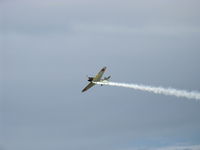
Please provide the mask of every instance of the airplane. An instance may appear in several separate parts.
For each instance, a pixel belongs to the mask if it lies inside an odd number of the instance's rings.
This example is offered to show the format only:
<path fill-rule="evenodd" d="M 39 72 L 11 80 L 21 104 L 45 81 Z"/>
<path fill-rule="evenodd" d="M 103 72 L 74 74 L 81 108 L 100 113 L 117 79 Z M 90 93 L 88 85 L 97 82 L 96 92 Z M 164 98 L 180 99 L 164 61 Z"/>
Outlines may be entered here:
<path fill-rule="evenodd" d="M 91 82 L 81 91 L 83 92 L 87 91 L 89 89 L 95 85 L 97 85 L 93 82 L 101 82 L 108 81 L 111 77 L 112 76 L 105 77 L 102 79 L 101 79 L 106 69 L 106 67 L 103 67 L 98 73 L 95 77 L 88 77 L 88 81 Z"/>

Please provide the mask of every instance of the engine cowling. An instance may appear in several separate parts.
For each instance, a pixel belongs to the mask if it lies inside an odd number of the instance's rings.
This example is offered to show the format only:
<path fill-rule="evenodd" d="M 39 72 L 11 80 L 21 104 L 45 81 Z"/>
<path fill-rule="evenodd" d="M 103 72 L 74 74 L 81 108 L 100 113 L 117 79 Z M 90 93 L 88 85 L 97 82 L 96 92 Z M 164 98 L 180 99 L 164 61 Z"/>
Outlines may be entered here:
<path fill-rule="evenodd" d="M 94 78 L 92 77 L 88 77 L 88 81 L 92 82 Z"/>

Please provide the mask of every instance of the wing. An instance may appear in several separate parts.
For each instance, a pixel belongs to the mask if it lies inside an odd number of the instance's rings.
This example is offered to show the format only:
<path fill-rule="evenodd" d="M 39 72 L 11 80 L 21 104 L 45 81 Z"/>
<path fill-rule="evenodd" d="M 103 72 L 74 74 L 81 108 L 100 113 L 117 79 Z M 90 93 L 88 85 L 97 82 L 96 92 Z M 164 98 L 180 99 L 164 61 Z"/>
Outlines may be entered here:
<path fill-rule="evenodd" d="M 94 77 L 93 81 L 96 82 L 100 81 L 106 69 L 106 67 L 105 67 L 103 68 L 102 68 L 98 74 Z"/>
<path fill-rule="evenodd" d="M 95 84 L 91 82 L 92 83 L 90 83 L 81 91 L 84 92 L 95 85 Z"/>

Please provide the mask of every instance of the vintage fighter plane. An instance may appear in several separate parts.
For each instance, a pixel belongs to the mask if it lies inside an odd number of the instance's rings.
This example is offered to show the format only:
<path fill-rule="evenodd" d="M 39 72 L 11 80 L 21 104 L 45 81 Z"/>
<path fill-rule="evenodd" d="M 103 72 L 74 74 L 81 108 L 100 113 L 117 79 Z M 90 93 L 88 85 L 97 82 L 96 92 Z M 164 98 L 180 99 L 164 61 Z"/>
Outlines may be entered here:
<path fill-rule="evenodd" d="M 101 79 L 106 69 L 106 67 L 105 67 L 101 69 L 98 74 L 94 77 L 88 77 L 88 81 L 91 82 L 81 91 L 84 92 L 95 85 L 94 81 L 95 82 L 101 82 L 108 81 L 109 80 L 111 76 L 105 77 L 103 78 L 105 79 Z"/>

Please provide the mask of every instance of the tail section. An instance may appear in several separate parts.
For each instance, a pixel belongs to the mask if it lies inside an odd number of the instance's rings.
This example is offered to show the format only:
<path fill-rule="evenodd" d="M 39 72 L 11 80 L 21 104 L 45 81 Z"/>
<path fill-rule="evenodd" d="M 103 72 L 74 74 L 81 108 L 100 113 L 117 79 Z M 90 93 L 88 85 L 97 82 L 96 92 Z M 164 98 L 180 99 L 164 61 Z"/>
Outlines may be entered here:
<path fill-rule="evenodd" d="M 104 80 L 108 80 L 107 81 L 112 77 L 110 76 L 106 77 L 104 77 Z"/>

